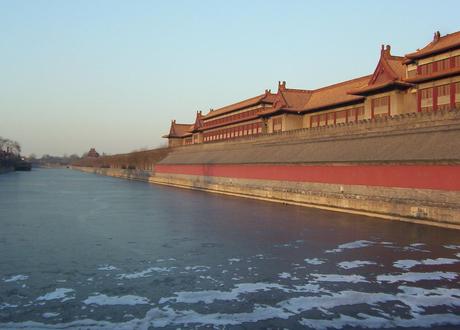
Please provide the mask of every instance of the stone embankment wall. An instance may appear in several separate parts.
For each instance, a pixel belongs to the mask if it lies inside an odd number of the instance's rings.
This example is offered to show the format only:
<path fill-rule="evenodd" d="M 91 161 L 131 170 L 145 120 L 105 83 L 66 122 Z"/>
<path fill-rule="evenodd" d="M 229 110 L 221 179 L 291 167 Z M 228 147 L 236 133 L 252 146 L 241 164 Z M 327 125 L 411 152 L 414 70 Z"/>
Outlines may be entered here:
<path fill-rule="evenodd" d="M 112 172 L 101 169 L 85 169 L 98 173 L 188 188 L 287 203 L 416 222 L 460 229 L 460 142 L 460 112 L 438 112 L 401 115 L 383 119 L 294 131 L 239 139 L 232 142 L 218 142 L 174 148 L 149 171 L 140 173 L 119 170 Z"/>
<path fill-rule="evenodd" d="M 6 166 L 4 166 L 0 165 L 0 174 L 6 173 L 9 172 L 14 171 L 14 167 Z"/>

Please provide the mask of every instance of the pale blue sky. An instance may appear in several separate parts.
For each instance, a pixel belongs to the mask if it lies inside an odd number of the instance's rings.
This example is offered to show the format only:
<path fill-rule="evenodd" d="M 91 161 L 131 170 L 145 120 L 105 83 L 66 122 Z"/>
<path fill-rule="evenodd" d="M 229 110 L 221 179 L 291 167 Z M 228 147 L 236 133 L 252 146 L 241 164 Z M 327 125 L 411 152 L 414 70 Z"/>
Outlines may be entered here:
<path fill-rule="evenodd" d="M 219 1 L 113 1 L 90 0 L 44 1 L 0 0 L 0 136 L 18 140 L 23 146 L 24 154 L 80 154 L 94 146 L 99 152 L 118 153 L 144 147 L 156 147 L 162 142 L 161 136 L 168 131 L 171 118 L 181 122 L 193 122 L 196 110 L 208 111 L 262 93 L 267 87 L 276 90 L 278 80 L 286 80 L 288 87 L 310 89 L 372 73 L 378 60 L 381 43 L 390 43 L 394 54 L 402 55 L 423 46 L 432 39 L 433 31 L 440 30 L 442 34 L 460 30 L 460 1 Z"/>

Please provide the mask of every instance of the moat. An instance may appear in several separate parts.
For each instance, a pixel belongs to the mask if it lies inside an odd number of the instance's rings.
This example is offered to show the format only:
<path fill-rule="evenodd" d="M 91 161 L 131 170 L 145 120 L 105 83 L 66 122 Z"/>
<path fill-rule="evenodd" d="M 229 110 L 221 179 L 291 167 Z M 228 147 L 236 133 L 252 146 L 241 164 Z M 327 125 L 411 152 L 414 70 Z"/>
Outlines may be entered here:
<path fill-rule="evenodd" d="M 221 328 L 312 328 L 316 329 L 385 328 L 425 328 L 452 329 L 460 327 L 460 238 L 459 231 L 266 202 L 123 180 L 62 169 L 35 169 L 30 173 L 14 172 L 0 175 L 0 329 L 76 329 Z"/>

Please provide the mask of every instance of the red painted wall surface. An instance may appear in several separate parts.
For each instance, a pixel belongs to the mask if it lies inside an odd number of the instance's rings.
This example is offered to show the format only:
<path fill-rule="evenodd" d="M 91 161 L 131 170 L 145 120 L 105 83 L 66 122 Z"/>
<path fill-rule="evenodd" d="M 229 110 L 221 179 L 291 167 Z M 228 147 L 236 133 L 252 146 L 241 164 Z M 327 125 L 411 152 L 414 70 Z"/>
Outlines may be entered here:
<path fill-rule="evenodd" d="M 429 189 L 452 191 L 460 191 L 460 165 L 247 165 L 241 164 L 239 165 L 156 165 L 154 170 L 158 173 L 179 174 L 236 178 L 306 182 L 352 185 Z"/>

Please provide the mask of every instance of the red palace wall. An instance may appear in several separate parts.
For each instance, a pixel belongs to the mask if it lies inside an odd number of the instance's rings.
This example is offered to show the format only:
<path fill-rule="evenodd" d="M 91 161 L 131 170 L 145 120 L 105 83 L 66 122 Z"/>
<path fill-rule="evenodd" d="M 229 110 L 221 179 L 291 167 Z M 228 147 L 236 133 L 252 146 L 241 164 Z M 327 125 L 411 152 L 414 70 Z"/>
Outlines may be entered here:
<path fill-rule="evenodd" d="M 260 165 L 247 165 L 243 164 L 223 165 L 166 165 L 158 164 L 154 167 L 156 173 L 222 177 L 245 179 L 273 180 L 336 184 L 373 186 L 403 188 L 428 189 L 451 191 L 460 191 L 460 165 Z"/>

